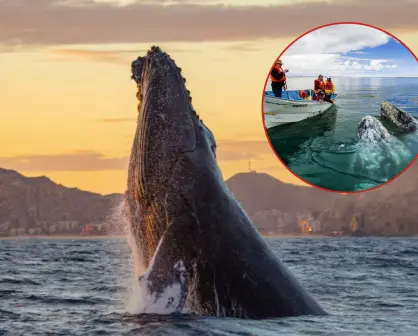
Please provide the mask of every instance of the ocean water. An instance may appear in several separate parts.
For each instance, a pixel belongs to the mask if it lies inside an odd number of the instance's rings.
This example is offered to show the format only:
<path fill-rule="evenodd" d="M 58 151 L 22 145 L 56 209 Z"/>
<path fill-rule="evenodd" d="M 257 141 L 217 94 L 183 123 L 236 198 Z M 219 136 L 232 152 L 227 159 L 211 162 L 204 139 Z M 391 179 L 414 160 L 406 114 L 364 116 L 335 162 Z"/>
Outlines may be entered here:
<path fill-rule="evenodd" d="M 391 124 L 380 118 L 380 104 L 384 101 L 388 101 L 417 117 L 418 113 L 418 78 L 333 78 L 338 94 L 336 105 L 325 114 L 314 119 L 294 124 L 279 126 L 268 130 L 268 136 L 276 152 L 286 165 L 295 173 L 309 183 L 328 189 L 340 191 L 355 191 L 369 189 L 387 182 L 404 170 L 418 153 L 418 133 L 402 134 Z M 356 127 L 365 115 L 370 115 L 378 118 L 393 136 L 393 140 L 371 143 L 367 143 L 359 140 L 356 135 Z M 288 78 L 288 89 L 312 89 L 314 78 Z"/>
<path fill-rule="evenodd" d="M 179 316 L 135 315 L 131 308 L 135 306 L 135 297 L 132 293 L 132 272 L 129 247 L 124 239 L 79 240 L 16 240 L 0 241 L 0 335 L 240 335 L 418 335 L 418 239 L 386 238 L 331 238 L 267 239 L 268 243 L 326 310 L 330 315 L 318 317 L 308 316 L 257 321 L 183 315 Z"/>

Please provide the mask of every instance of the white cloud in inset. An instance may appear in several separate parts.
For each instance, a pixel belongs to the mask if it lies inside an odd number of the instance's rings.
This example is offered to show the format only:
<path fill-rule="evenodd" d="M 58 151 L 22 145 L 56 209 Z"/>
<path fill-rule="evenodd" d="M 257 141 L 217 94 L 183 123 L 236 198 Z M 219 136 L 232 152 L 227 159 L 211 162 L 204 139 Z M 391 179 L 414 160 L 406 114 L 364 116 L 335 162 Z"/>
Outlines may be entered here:
<path fill-rule="evenodd" d="M 321 73 L 325 75 L 336 76 L 351 76 L 374 75 L 378 72 L 388 74 L 394 74 L 394 69 L 399 68 L 399 61 L 389 59 L 373 57 L 373 53 L 362 51 L 367 49 L 384 45 L 391 41 L 391 37 L 387 34 L 379 30 L 367 26 L 350 24 L 341 24 L 321 28 L 310 33 L 295 42 L 281 57 L 284 63 L 284 68 L 289 69 L 289 77 L 294 76 L 316 76 Z M 352 57 L 355 55 L 371 55 L 367 58 L 360 58 Z M 348 56 L 348 52 L 352 56 Z"/>
<path fill-rule="evenodd" d="M 390 36 L 379 30 L 362 25 L 348 24 L 341 24 L 321 28 L 310 33 L 298 40 L 286 51 L 285 55 L 288 56 L 298 54 L 337 53 L 344 53 L 356 51 L 358 52 L 366 48 L 376 47 L 388 43 L 390 40 Z"/>

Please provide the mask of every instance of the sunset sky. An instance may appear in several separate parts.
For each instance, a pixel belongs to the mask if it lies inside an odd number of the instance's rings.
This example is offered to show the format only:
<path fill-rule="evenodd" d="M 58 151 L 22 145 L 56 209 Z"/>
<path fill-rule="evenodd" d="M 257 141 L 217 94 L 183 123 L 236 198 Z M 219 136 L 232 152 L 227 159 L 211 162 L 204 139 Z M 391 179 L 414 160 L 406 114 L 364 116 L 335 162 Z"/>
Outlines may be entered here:
<path fill-rule="evenodd" d="M 217 140 L 219 162 L 225 178 L 248 169 L 248 160 L 252 160 L 252 169 L 269 173 L 287 182 L 302 184 L 279 163 L 267 142 L 262 125 L 261 108 L 262 93 L 267 73 L 272 63 L 288 44 L 303 33 L 320 25 L 338 21 L 359 21 L 378 26 L 394 34 L 411 48 L 413 52 L 418 53 L 418 2 L 405 0 L 391 2 L 372 0 L 332 1 L 282 1 L 236 0 L 222 1 L 226 6 L 217 1 L 175 1 L 153 0 L 144 1 L 78 0 L 0 0 L 0 66 L 1 80 L 0 167 L 14 169 L 28 176 L 45 175 L 64 185 L 102 193 L 123 192 L 126 185 L 126 169 L 135 129 L 136 111 L 135 84 L 130 78 L 130 62 L 154 44 L 159 45 L 169 53 L 183 69 L 196 108 L 204 121 L 213 131 Z"/>

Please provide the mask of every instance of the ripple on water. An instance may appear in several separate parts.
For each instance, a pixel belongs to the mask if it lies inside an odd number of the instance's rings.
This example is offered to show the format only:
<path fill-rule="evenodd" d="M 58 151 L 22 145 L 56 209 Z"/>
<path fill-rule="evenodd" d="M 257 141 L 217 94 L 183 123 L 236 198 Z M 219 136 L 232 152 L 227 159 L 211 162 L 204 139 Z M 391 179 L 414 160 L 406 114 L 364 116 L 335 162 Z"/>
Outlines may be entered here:
<path fill-rule="evenodd" d="M 8 331 L 12 334 L 43 335 L 50 333 L 58 335 L 267 335 L 418 335 L 418 323 L 416 317 L 418 313 L 418 245 L 416 239 L 349 238 L 276 239 L 268 238 L 268 243 L 304 285 L 330 314 L 322 317 L 305 317 L 259 321 L 246 321 L 224 318 L 206 318 L 192 315 L 168 316 L 127 314 L 127 305 L 131 292 L 132 271 L 130 265 L 130 252 L 124 240 L 75 241 L 27 241 L 22 244 L 4 240 L 0 250 L 0 331 Z M 22 259 L 28 264 L 46 260 L 35 267 L 24 267 Z M 75 258 L 63 258 L 72 254 Z M 9 271 L 18 268 L 18 273 Z M 85 257 L 88 261 L 79 261 Z"/>

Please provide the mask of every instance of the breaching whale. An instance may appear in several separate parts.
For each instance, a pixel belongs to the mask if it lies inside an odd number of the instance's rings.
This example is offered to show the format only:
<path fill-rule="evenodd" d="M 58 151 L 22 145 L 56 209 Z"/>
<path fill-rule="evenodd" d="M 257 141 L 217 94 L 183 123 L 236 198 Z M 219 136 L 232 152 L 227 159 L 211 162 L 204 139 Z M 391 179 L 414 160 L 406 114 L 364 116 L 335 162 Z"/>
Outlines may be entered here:
<path fill-rule="evenodd" d="M 398 108 L 392 104 L 388 102 L 381 102 L 381 116 L 386 118 L 389 120 L 399 128 L 404 131 L 416 131 L 418 127 L 418 123 L 416 119 L 409 114 L 409 113 Z"/>
<path fill-rule="evenodd" d="M 383 125 L 380 121 L 373 117 L 368 115 L 363 118 L 358 125 L 356 132 L 359 139 L 365 141 L 369 142 L 378 141 L 385 139 L 389 139 L 391 136 L 387 129 Z"/>
<path fill-rule="evenodd" d="M 303 287 L 269 247 L 247 215 L 226 186 L 216 160 L 216 142 L 212 133 L 195 112 L 181 71 L 167 53 L 155 46 L 132 63 L 132 77 L 138 85 L 138 120 L 129 164 L 126 200 L 128 219 L 139 256 L 147 270 L 138 280 L 143 296 L 141 313 L 175 313 L 188 312 L 203 315 L 258 319 L 304 315 L 322 315 L 327 313 Z"/>

